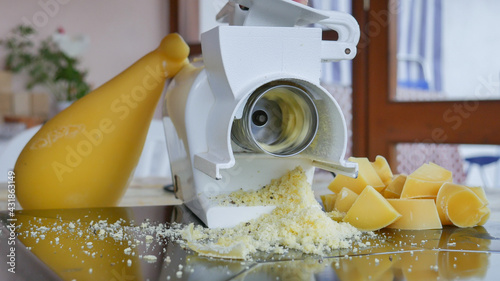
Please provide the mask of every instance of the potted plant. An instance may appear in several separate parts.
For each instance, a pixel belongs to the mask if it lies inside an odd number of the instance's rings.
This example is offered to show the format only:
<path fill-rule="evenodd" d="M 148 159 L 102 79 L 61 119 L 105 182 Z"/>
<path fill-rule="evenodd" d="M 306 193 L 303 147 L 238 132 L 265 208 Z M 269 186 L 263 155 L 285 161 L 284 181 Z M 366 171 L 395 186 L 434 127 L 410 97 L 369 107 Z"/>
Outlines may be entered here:
<path fill-rule="evenodd" d="M 82 97 L 91 91 L 90 85 L 85 80 L 87 72 L 79 69 L 79 61 L 76 57 L 70 56 L 62 50 L 59 44 L 53 40 L 53 37 L 49 37 L 43 40 L 36 46 L 33 39 L 36 32 L 31 26 L 19 25 L 13 29 L 11 36 L 4 40 L 0 40 L 0 45 L 6 49 L 7 53 L 5 64 L 5 69 L 13 73 L 18 73 L 25 72 L 28 76 L 28 80 L 25 87 L 30 90 L 36 86 L 41 86 L 46 88 L 54 97 L 57 102 L 71 102 Z"/>

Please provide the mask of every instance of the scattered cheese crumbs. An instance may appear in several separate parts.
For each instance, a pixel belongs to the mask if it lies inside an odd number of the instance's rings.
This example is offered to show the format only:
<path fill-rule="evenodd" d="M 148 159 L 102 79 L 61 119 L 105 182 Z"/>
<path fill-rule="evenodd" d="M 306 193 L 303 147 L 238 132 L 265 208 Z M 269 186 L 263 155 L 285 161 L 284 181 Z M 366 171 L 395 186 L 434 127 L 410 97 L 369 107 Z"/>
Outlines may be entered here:
<path fill-rule="evenodd" d="M 144 254 L 143 259 L 149 263 L 153 263 L 157 261 L 157 257 L 153 255 L 145 255 Z"/>
<path fill-rule="evenodd" d="M 238 225 L 233 228 L 223 228 L 209 229 L 191 224 L 182 230 L 182 237 L 186 240 L 189 247 L 202 255 L 208 256 L 239 259 L 248 259 L 251 254 L 261 251 L 272 253 L 284 253 L 289 249 L 299 250 L 307 254 L 325 255 L 336 249 L 350 247 L 353 242 L 360 240 L 362 232 L 347 223 L 339 223 L 331 219 L 321 210 L 321 206 L 315 199 L 310 185 L 302 168 L 298 167 L 279 179 L 272 180 L 270 184 L 257 191 L 250 192 L 238 191 L 231 194 L 217 197 L 223 205 L 233 204 L 249 206 L 262 205 L 275 205 L 276 207 L 271 213 Z"/>
<path fill-rule="evenodd" d="M 124 250 L 124 254 L 129 255 L 130 255 L 131 251 L 131 248 L 129 247 L 125 249 Z"/>
<path fill-rule="evenodd" d="M 182 276 L 182 271 L 177 271 L 176 274 L 177 278 L 181 278 Z"/>
<path fill-rule="evenodd" d="M 68 226 L 70 229 L 74 229 L 75 228 L 75 224 L 72 222 L 71 221 L 68 225 Z"/>
<path fill-rule="evenodd" d="M 129 258 L 127 261 L 127 265 L 129 268 L 132 264 L 132 262 Z"/>
<path fill-rule="evenodd" d="M 147 244 L 148 242 L 148 244 L 152 242 L 153 242 L 153 236 L 149 235 L 146 235 L 145 240 Z"/>

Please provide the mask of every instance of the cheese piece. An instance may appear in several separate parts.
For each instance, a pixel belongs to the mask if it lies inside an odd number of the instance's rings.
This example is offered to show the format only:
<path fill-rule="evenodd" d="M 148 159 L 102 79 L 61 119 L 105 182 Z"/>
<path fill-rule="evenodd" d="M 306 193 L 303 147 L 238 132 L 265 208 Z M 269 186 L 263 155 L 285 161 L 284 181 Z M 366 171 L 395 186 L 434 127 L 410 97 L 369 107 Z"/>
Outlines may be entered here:
<path fill-rule="evenodd" d="M 351 207 L 359 195 L 357 194 L 348 188 L 344 187 L 345 188 L 342 188 L 340 192 L 339 192 L 335 202 L 335 209 L 340 212 L 348 212 L 348 211 Z"/>
<path fill-rule="evenodd" d="M 441 222 L 442 225 L 452 225 L 452 223 L 449 219 L 445 211 L 447 207 L 448 201 L 451 195 L 464 190 L 468 190 L 466 186 L 450 183 L 444 183 L 441 188 L 440 188 L 436 198 L 436 205 Z"/>
<path fill-rule="evenodd" d="M 358 163 L 358 177 L 355 179 L 347 176 L 341 175 L 337 175 L 333 181 L 329 184 L 328 188 L 335 193 L 339 193 L 342 188 L 347 187 L 359 195 L 367 185 L 370 185 L 379 191 L 383 190 L 385 186 L 375 170 L 372 165 L 367 158 L 359 158 L 351 157 L 347 160 Z"/>
<path fill-rule="evenodd" d="M 486 207 L 488 203 L 484 190 L 480 187 L 467 187 L 467 186 L 449 183 L 445 183 L 440 189 L 437 196 L 436 201 L 439 216 L 443 225 L 452 225 L 453 223 L 449 218 L 447 214 L 447 210 L 449 203 L 449 199 L 455 194 L 459 192 L 470 191 L 469 193 L 474 194 L 484 205 L 474 212 L 478 212 L 478 215 L 482 216 L 477 225 L 484 225 L 488 219 L 490 213 L 490 209 Z M 465 205 L 469 205 L 469 202 L 464 202 Z M 471 203 L 475 202 L 475 197 L 468 195 L 473 197 L 474 199 Z"/>
<path fill-rule="evenodd" d="M 378 155 L 375 160 L 375 161 L 371 163 L 376 172 L 386 187 L 392 182 L 394 176 L 390 167 L 385 157 Z"/>
<path fill-rule="evenodd" d="M 401 197 L 401 193 L 407 177 L 407 175 L 403 174 L 402 174 L 395 176 L 391 183 L 387 186 L 383 193 L 384 197 L 387 198 L 399 198 Z"/>
<path fill-rule="evenodd" d="M 424 164 L 408 176 L 406 180 L 401 194 L 401 198 L 411 198 L 436 197 L 439 190 L 443 183 L 448 182 L 452 182 L 452 173 L 449 171 L 433 163 Z"/>
<path fill-rule="evenodd" d="M 371 186 L 367 186 L 361 193 L 347 213 L 342 221 L 347 222 L 361 230 L 371 231 L 380 229 L 389 225 L 401 217 L 401 216 L 383 196 Z"/>
<path fill-rule="evenodd" d="M 486 215 L 487 211 L 484 207 L 486 206 L 484 202 L 473 192 L 469 189 L 460 191 L 453 193 L 455 194 L 450 195 L 446 205 L 445 212 L 451 222 L 455 225 L 459 227 L 472 227 L 477 225 L 481 222 L 482 218 Z"/>
<path fill-rule="evenodd" d="M 322 201 L 325 212 L 329 212 L 333 210 L 335 205 L 335 203 L 337 196 L 334 192 L 333 194 L 329 194 L 321 195 L 320 197 Z"/>
<path fill-rule="evenodd" d="M 433 199 L 387 199 L 387 201 L 403 216 L 387 227 L 389 228 L 393 228 L 409 230 L 439 229 L 443 228 L 442 227 L 441 223 L 435 203 Z"/>

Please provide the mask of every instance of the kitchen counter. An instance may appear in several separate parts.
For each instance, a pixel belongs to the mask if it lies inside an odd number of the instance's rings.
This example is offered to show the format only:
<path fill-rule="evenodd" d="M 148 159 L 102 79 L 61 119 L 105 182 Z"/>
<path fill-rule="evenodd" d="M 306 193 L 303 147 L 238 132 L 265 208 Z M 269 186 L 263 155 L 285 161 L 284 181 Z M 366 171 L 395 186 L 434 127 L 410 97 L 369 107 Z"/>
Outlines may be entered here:
<path fill-rule="evenodd" d="M 336 251 L 328 257 L 321 257 L 292 252 L 281 255 L 264 253 L 254 257 L 254 261 L 239 261 L 202 257 L 165 237 L 157 236 L 152 227 L 174 223 L 201 223 L 184 205 L 149 206 L 58 210 L 20 210 L 15 212 L 17 232 L 23 233 L 15 241 L 15 273 L 7 272 L 10 250 L 6 244 L 10 233 L 8 227 L 10 218 L 8 212 L 0 212 L 1 236 L 0 260 L 1 266 L 0 280 L 109 280 L 406 280 L 498 280 L 500 271 L 500 191 L 488 189 L 487 193 L 492 211 L 491 217 L 484 227 L 467 228 L 445 227 L 441 230 L 403 231 L 386 229 L 378 232 L 376 238 L 365 237 L 366 247 L 356 247 Z M 89 226 L 104 220 L 112 227 L 118 221 L 123 228 L 126 239 L 100 238 L 99 231 Z M 44 232 L 45 227 L 54 230 Z"/>

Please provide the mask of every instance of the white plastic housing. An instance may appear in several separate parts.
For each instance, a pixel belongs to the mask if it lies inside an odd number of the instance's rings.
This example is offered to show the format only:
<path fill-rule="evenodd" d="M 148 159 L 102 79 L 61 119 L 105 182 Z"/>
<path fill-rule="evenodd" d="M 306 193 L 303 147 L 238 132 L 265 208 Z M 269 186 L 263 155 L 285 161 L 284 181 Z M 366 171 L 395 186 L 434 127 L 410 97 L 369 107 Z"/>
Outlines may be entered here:
<path fill-rule="evenodd" d="M 339 106 L 329 93 L 319 85 L 321 60 L 352 59 L 359 32 L 356 25 L 350 29 L 358 30 L 356 42 L 332 41 L 325 45 L 321 38 L 322 29 L 306 27 L 220 26 L 202 34 L 203 63 L 187 66 L 179 72 L 167 89 L 165 100 L 167 115 L 164 119 L 173 179 L 179 196 L 194 213 L 210 227 L 229 227 L 271 211 L 274 206 L 239 207 L 220 206 L 212 197 L 238 190 L 257 190 L 299 165 L 305 170 L 311 183 L 315 167 L 351 176 L 357 176 L 357 164 L 343 161 L 347 143 L 346 125 Z M 319 128 L 313 143 L 304 151 L 293 157 L 275 157 L 267 154 L 242 152 L 231 143 L 231 127 L 235 118 L 240 118 L 247 99 L 257 88 L 272 81 L 289 81 L 302 86 L 311 95 L 319 114 Z M 349 29 L 337 30 L 341 38 L 350 38 Z M 348 54 L 344 51 L 347 45 L 353 50 Z M 265 0 L 272 2 L 289 2 L 285 0 Z M 318 20 L 326 20 L 324 15 Z M 253 0 L 254 4 L 262 1 Z"/>

